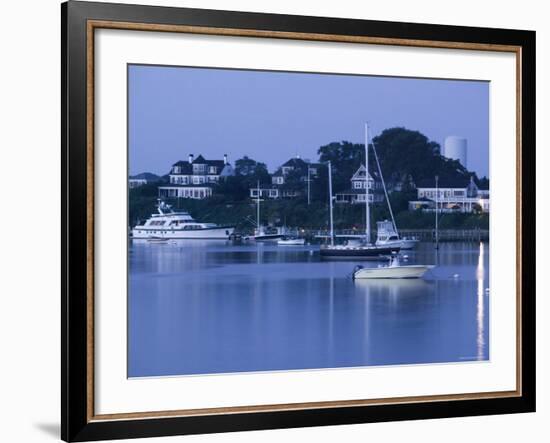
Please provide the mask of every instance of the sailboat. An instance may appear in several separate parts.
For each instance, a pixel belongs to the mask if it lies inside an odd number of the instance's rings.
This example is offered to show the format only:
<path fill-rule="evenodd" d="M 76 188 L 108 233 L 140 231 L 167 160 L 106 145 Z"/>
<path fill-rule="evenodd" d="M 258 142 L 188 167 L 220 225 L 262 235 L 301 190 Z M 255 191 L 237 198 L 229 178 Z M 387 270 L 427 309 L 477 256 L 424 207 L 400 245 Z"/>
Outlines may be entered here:
<path fill-rule="evenodd" d="M 276 241 L 284 236 L 284 233 L 278 228 L 266 226 L 262 226 L 260 223 L 260 195 L 261 197 L 260 191 L 259 180 L 257 186 L 257 196 L 256 200 L 257 208 L 257 213 L 256 228 L 254 231 L 253 240 L 263 242 L 268 241 Z"/>
<path fill-rule="evenodd" d="M 374 142 L 372 143 L 373 151 L 385 196 L 388 206 L 389 213 L 392 221 L 387 220 L 379 221 L 377 223 L 377 238 L 375 244 L 378 246 L 398 246 L 401 250 L 408 249 L 414 249 L 419 241 L 417 238 L 411 237 L 401 237 L 398 231 L 388 194 Z"/>
<path fill-rule="evenodd" d="M 333 212 L 332 182 L 331 163 L 328 163 L 329 187 L 330 219 L 330 244 L 321 246 L 320 252 L 321 258 L 340 259 L 378 259 L 398 253 L 400 249 L 400 245 L 376 245 L 371 243 L 370 229 L 369 173 L 368 150 L 368 126 L 366 123 L 365 128 L 365 194 L 366 216 L 366 228 L 364 237 L 359 241 L 349 242 L 343 245 L 334 245 Z"/>

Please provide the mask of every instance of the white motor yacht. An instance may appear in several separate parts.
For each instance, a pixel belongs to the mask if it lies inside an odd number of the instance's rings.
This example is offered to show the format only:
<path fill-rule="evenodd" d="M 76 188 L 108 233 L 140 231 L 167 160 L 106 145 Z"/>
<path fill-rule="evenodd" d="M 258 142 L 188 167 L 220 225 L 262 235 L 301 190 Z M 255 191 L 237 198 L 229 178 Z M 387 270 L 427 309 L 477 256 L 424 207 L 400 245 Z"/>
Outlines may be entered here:
<path fill-rule="evenodd" d="M 204 223 L 195 221 L 188 212 L 176 212 L 172 210 L 171 206 L 159 199 L 157 207 L 158 213 L 154 214 L 144 223 L 136 226 L 132 229 L 131 234 L 133 239 L 146 239 L 156 242 L 161 242 L 166 239 L 227 239 L 234 233 L 234 226 L 222 226 L 212 223 Z"/>

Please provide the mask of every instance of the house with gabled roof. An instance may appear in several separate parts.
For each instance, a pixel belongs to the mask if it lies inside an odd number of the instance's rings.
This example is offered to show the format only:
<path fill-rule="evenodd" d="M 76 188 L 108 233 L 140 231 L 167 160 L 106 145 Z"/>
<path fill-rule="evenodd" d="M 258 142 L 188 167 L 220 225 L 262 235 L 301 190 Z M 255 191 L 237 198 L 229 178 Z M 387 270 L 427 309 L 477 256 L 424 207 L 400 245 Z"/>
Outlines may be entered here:
<path fill-rule="evenodd" d="M 302 159 L 298 155 L 283 163 L 271 176 L 271 186 L 264 187 L 259 190 L 259 193 L 262 198 L 276 199 L 281 198 L 295 198 L 303 195 L 306 191 L 308 180 L 311 180 L 318 176 L 320 164 L 316 163 L 311 163 Z M 304 183 L 303 189 L 297 189 L 289 185 L 288 180 L 289 175 L 298 173 L 299 181 Z M 250 198 L 258 198 L 258 189 L 256 188 L 250 188 Z"/>
<path fill-rule="evenodd" d="M 488 186 L 478 186 L 475 182 L 472 176 L 449 179 L 438 179 L 437 184 L 435 178 L 421 181 L 417 183 L 417 200 L 409 201 L 409 210 L 415 210 L 420 209 L 426 211 L 435 211 L 437 205 L 439 212 L 472 212 L 476 211 L 489 212 L 490 208 L 490 196 Z"/>
<path fill-rule="evenodd" d="M 187 161 L 179 161 L 173 164 L 169 173 L 169 185 L 159 187 L 159 197 L 178 198 L 187 198 L 200 199 L 212 196 L 212 187 L 225 177 L 234 175 L 234 169 L 228 161 L 227 154 L 225 154 L 223 160 L 207 160 L 201 154 L 195 159 L 193 154 L 190 154 Z"/>
<path fill-rule="evenodd" d="M 368 179 L 366 179 L 366 169 L 364 165 L 360 165 L 360 166 L 350 179 L 351 184 L 351 188 L 335 194 L 335 199 L 336 203 L 348 203 L 350 204 L 365 203 L 367 185 L 369 190 L 369 201 L 372 203 L 378 203 L 383 201 L 383 195 L 381 187 L 381 182 L 378 178 L 378 174 L 371 174 L 369 171 Z"/>

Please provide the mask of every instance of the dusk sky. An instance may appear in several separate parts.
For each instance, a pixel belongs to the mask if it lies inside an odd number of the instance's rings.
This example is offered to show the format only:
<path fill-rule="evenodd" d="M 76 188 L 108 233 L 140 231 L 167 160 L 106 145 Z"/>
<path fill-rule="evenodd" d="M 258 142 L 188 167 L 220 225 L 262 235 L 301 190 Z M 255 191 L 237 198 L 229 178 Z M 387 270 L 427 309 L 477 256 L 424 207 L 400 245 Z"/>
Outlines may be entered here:
<path fill-rule="evenodd" d="M 164 175 L 177 160 L 187 160 L 189 154 L 202 155 L 207 159 L 221 159 L 226 152 L 231 163 L 245 155 L 267 164 L 270 172 L 296 154 L 305 159 L 318 160 L 318 147 L 334 141 L 364 142 L 364 123 L 368 121 L 372 137 L 387 128 L 398 126 L 419 131 L 442 146 L 447 135 L 465 136 L 468 143 L 468 169 L 475 171 L 481 177 L 489 174 L 489 82 L 484 82 L 297 73 L 131 65 L 129 70 L 129 166 L 131 175 L 144 171 Z"/>

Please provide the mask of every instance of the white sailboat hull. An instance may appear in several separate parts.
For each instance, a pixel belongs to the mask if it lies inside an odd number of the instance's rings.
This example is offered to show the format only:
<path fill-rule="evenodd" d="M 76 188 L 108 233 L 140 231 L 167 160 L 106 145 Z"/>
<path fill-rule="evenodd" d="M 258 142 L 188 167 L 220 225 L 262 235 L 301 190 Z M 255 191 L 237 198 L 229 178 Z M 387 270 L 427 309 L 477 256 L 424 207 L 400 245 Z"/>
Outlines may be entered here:
<path fill-rule="evenodd" d="M 416 239 L 401 239 L 401 249 L 407 250 L 414 249 L 418 243 L 420 241 Z"/>
<path fill-rule="evenodd" d="M 362 268 L 355 271 L 353 275 L 353 279 L 393 279 L 391 278 L 400 279 L 419 278 L 423 277 L 426 272 L 434 266 L 427 265 L 411 265 L 409 266 L 394 266 L 374 268 Z"/>
<path fill-rule="evenodd" d="M 398 240 L 394 240 L 382 241 L 378 240 L 375 244 L 378 246 L 391 246 L 398 247 L 402 250 L 410 250 L 415 248 L 419 241 L 416 239 L 400 239 Z"/>
<path fill-rule="evenodd" d="M 258 242 L 264 242 L 277 241 L 283 237 L 283 234 L 263 234 L 259 235 L 254 235 L 253 239 Z"/>
<path fill-rule="evenodd" d="M 291 246 L 296 245 L 305 245 L 305 239 L 301 238 L 299 239 L 279 239 L 277 242 L 277 244 L 282 246 L 287 245 Z"/>
<path fill-rule="evenodd" d="M 132 238 L 137 239 L 223 239 L 227 239 L 234 233 L 234 227 L 217 227 L 215 228 L 191 229 L 187 230 L 165 229 L 153 229 L 147 230 L 142 228 L 134 229 L 132 231 Z"/>

